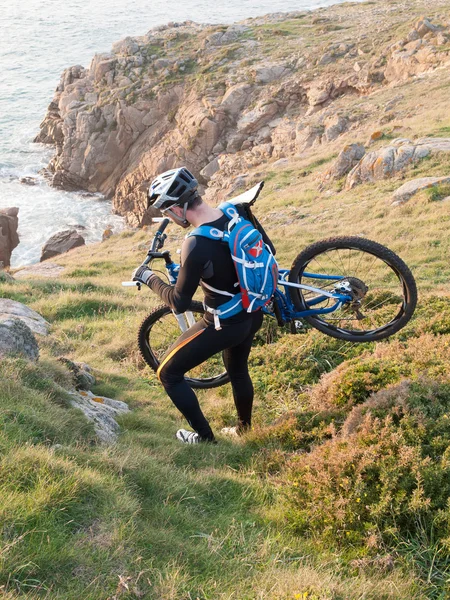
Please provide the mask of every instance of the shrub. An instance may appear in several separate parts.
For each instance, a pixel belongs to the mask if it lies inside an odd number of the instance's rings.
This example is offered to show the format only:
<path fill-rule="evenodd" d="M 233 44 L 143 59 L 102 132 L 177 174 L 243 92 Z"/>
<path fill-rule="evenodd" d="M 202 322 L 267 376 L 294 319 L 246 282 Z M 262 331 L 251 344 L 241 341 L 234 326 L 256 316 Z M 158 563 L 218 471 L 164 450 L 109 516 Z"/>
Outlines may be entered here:
<path fill-rule="evenodd" d="M 388 343 L 378 344 L 371 355 L 367 352 L 357 358 L 344 362 L 330 373 L 323 375 L 320 382 L 312 391 L 311 397 L 312 405 L 318 409 L 327 409 L 335 407 L 348 409 L 367 400 L 371 394 L 398 382 L 403 379 L 423 377 L 440 380 L 445 380 L 450 367 L 450 335 L 444 335 L 436 336 L 428 333 L 401 343 L 398 339 Z"/>
<path fill-rule="evenodd" d="M 314 449 L 310 454 L 294 458 L 285 474 L 284 491 L 290 505 L 289 518 L 296 530 L 326 539 L 328 543 L 350 544 L 366 550 L 378 549 L 383 542 L 390 543 L 402 536 L 414 536 L 418 522 L 429 532 L 434 528 L 434 536 L 450 547 L 450 510 L 448 504 L 450 493 L 450 420 L 448 412 L 450 400 L 450 384 L 417 383 L 404 383 L 374 395 L 369 402 L 353 410 L 344 426 L 342 434 Z"/>
<path fill-rule="evenodd" d="M 331 406 L 349 409 L 353 406 L 364 402 L 371 394 L 399 381 L 401 377 L 408 374 L 407 368 L 403 369 L 393 361 L 382 360 L 370 356 L 363 359 L 355 359 L 345 362 L 329 374 L 323 376 L 321 382 L 313 392 L 312 396 L 314 404 L 324 407 Z"/>

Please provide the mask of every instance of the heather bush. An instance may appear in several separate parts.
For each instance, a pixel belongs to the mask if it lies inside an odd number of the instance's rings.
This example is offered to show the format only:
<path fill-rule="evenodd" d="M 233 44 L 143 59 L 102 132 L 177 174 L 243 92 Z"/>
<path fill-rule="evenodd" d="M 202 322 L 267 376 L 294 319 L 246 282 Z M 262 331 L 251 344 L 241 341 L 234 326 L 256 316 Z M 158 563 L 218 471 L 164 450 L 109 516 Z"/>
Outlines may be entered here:
<path fill-rule="evenodd" d="M 450 514 L 448 500 L 450 493 L 450 385 L 442 383 L 404 382 L 399 385 L 380 391 L 364 404 L 354 408 L 348 417 L 339 435 L 313 448 L 309 454 L 294 457 L 285 472 L 284 491 L 290 507 L 289 518 L 296 531 L 318 537 L 332 544 L 350 544 L 364 551 L 377 551 L 385 544 L 392 544 L 402 537 L 414 537 L 418 525 L 448 547 L 450 546 Z"/>
<path fill-rule="evenodd" d="M 422 377 L 444 381 L 450 368 L 450 336 L 427 333 L 420 336 L 403 341 L 395 340 L 389 343 L 378 344 L 372 354 L 366 352 L 359 357 L 345 362 L 340 365 L 330 373 L 323 375 L 319 383 L 311 392 L 311 403 L 318 410 L 336 408 L 349 409 L 358 404 L 365 402 L 371 394 L 397 383 L 403 379 L 408 378 L 416 379 Z"/>

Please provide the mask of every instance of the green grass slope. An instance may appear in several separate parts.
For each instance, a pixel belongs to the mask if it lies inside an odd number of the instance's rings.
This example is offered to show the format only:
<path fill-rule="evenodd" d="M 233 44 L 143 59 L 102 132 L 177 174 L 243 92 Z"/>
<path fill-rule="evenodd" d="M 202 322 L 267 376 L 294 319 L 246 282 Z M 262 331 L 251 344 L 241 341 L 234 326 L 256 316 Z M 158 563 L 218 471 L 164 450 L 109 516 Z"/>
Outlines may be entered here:
<path fill-rule="evenodd" d="M 319 193 L 318 180 L 342 145 L 342 140 L 304 158 L 291 159 L 286 166 L 250 172 L 249 181 L 268 181 L 255 209 L 276 244 L 281 264 L 287 267 L 307 244 L 332 235 L 363 235 L 390 246 L 411 266 L 418 283 L 420 298 L 415 318 L 393 339 L 374 344 L 351 345 L 310 330 L 302 336 L 264 330 L 252 354 L 251 367 L 256 393 L 254 430 L 239 441 L 222 440 L 217 446 L 183 447 L 174 438 L 175 429 L 184 423 L 139 355 L 135 336 L 140 322 L 159 301 L 146 290 L 139 293 L 119 286 L 142 260 L 151 231 L 125 232 L 103 243 L 78 249 L 57 260 L 67 269 L 59 280 L 0 281 L 0 296 L 26 303 L 52 323 L 51 336 L 40 339 L 41 359 L 36 366 L 12 357 L 0 363 L 0 589 L 4 598 L 203 600 L 315 600 L 448 598 L 450 591 L 450 512 L 450 417 L 450 272 L 448 227 L 450 218 L 445 188 L 418 194 L 402 207 L 392 207 L 388 200 L 404 178 L 448 174 L 449 156 L 434 155 L 396 178 L 344 191 L 342 181 Z M 62 356 L 84 361 L 94 368 L 98 382 L 94 392 L 128 402 L 133 412 L 119 418 L 122 430 L 116 447 L 99 447 L 90 424 L 66 402 L 71 379 L 57 358 Z M 448 135 L 447 109 L 448 76 L 443 71 L 433 79 L 419 79 L 403 89 L 403 104 L 412 110 L 395 129 L 395 136 Z M 200 393 L 200 402 L 216 430 L 233 423 L 234 409 L 229 386 Z M 371 130 L 347 134 L 345 141 L 366 141 Z M 180 233 L 171 228 L 167 248 L 180 246 Z M 364 102 L 384 102 L 392 91 L 385 92 Z M 418 111 L 415 98 L 426 95 L 428 101 Z M 362 99 L 346 98 L 350 112 Z M 383 131 L 388 139 L 394 124 Z"/>

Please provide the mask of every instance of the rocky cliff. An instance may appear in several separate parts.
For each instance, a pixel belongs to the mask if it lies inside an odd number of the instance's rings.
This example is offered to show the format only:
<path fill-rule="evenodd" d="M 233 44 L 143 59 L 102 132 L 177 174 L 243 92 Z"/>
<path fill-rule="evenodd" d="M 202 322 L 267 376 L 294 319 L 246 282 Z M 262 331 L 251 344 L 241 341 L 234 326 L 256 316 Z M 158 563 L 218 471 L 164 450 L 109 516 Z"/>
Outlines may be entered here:
<path fill-rule="evenodd" d="M 428 18 L 419 15 L 430 6 L 421 0 L 410 3 L 386 2 L 336 6 L 308 13 L 297 12 L 250 19 L 231 26 L 203 26 L 192 22 L 174 23 L 152 29 L 143 37 L 127 38 L 113 46 L 111 53 L 95 55 L 88 69 L 77 65 L 65 70 L 36 141 L 55 145 L 56 152 L 47 169 L 53 185 L 67 189 L 85 189 L 112 197 L 114 211 L 125 216 L 131 225 L 145 225 L 152 215 L 146 209 L 145 191 L 149 181 L 160 171 L 184 164 L 197 173 L 209 197 L 223 196 L 234 191 L 244 183 L 249 171 L 269 161 L 311 152 L 318 146 L 354 136 L 370 123 L 387 123 L 399 116 L 395 106 L 402 97 L 396 89 L 389 103 L 380 106 L 375 95 L 388 86 L 400 88 L 414 77 L 421 77 L 450 62 L 450 29 L 444 9 L 449 2 L 437 0 Z M 358 104 L 361 98 L 376 100 Z"/>
<path fill-rule="evenodd" d="M 17 231 L 18 229 L 18 216 L 19 208 L 12 208 L 0 209 L 0 268 L 10 266 L 10 260 L 12 252 L 17 246 L 19 243 L 19 239 Z"/>

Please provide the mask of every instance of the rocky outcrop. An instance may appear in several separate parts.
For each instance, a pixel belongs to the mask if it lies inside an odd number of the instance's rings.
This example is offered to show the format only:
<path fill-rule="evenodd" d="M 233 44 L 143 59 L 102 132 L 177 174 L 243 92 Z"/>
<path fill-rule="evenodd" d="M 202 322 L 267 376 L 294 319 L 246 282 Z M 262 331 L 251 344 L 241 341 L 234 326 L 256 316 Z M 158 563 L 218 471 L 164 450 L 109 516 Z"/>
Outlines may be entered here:
<path fill-rule="evenodd" d="M 350 172 L 360 161 L 365 156 L 365 147 L 361 144 L 349 144 L 342 149 L 337 158 L 330 167 L 324 174 L 322 180 L 324 182 L 339 179 Z"/>
<path fill-rule="evenodd" d="M 18 216 L 19 208 L 12 208 L 0 209 L 0 267 L 9 267 L 12 251 L 19 245 L 19 239 L 17 231 L 18 229 Z"/>
<path fill-rule="evenodd" d="M 157 212 L 147 208 L 146 189 L 156 174 L 176 166 L 185 165 L 197 174 L 202 185 L 208 184 L 208 197 L 215 198 L 233 193 L 248 171 L 272 159 L 306 155 L 321 144 L 330 144 L 371 116 L 362 110 L 344 111 L 342 99 L 347 96 L 365 96 L 387 84 L 396 83 L 444 64 L 449 55 L 445 41 L 448 29 L 424 18 L 413 24 L 413 30 L 405 39 L 386 45 L 378 38 L 395 39 L 394 14 L 389 7 L 372 8 L 359 5 L 354 7 L 348 36 L 345 29 L 332 39 L 331 31 L 311 14 L 298 13 L 270 15 L 228 27 L 199 25 L 189 21 L 154 28 L 144 36 L 127 38 L 113 45 L 112 52 L 95 55 L 88 69 L 78 66 L 67 69 L 63 74 L 37 140 L 55 145 L 56 152 L 46 172 L 54 185 L 68 189 L 80 188 L 112 197 L 114 211 L 125 216 L 132 226 L 148 225 Z M 326 18 L 325 23 L 342 22 L 342 16 Z M 403 16 L 399 14 L 397 22 L 403 31 Z M 340 7 L 329 7 L 326 11 L 339 13 Z M 386 16 L 384 25 L 379 24 L 380 15 Z M 385 118 L 396 117 L 392 110 Z M 285 21 L 289 24 L 285 32 L 282 27 Z"/>
<path fill-rule="evenodd" d="M 392 199 L 392 205 L 398 205 L 403 204 L 416 194 L 425 189 L 429 189 L 437 186 L 441 184 L 446 184 L 450 183 L 450 176 L 443 176 L 441 177 L 425 177 L 412 180 L 404 184 L 394 192 Z"/>
<path fill-rule="evenodd" d="M 72 406 L 81 410 L 84 414 L 94 425 L 95 431 L 101 442 L 108 445 L 116 442 L 120 427 L 116 420 L 117 416 L 129 412 L 128 405 L 123 402 L 105 397 L 96 395 L 89 391 L 80 391 L 70 393 L 71 399 L 70 401 Z"/>
<path fill-rule="evenodd" d="M 64 230 L 66 231 L 59 232 L 53 235 L 45 244 L 42 249 L 40 261 L 44 261 L 52 258 L 56 256 L 67 252 L 77 247 L 85 246 L 85 239 L 75 230 Z"/>
<path fill-rule="evenodd" d="M 156 212 L 147 209 L 146 189 L 150 180 L 159 172 L 183 164 L 200 174 L 201 183 L 209 182 L 218 169 L 220 158 L 242 153 L 252 167 L 273 156 L 278 157 L 306 151 L 315 144 L 333 140 L 349 128 L 349 119 L 332 111 L 318 115 L 338 98 L 349 93 L 364 94 L 368 86 L 357 74 L 304 78 L 303 58 L 293 64 L 292 56 L 297 54 L 301 38 L 292 37 L 283 57 L 276 61 L 268 60 L 264 42 L 252 38 L 257 21 L 227 28 L 202 26 L 189 22 L 152 29 L 146 36 L 129 38 L 113 46 L 111 53 L 95 55 L 88 70 L 76 65 L 64 72 L 36 141 L 55 144 L 56 153 L 47 170 L 53 185 L 68 189 L 81 188 L 113 197 L 114 211 L 125 216 L 132 226 L 149 224 Z M 289 14 L 266 19 L 265 23 L 278 23 Z"/>
<path fill-rule="evenodd" d="M 384 76 L 388 82 L 396 82 L 406 80 L 413 76 L 419 75 L 449 62 L 450 58 L 447 46 L 450 40 L 450 27 L 434 24 L 425 17 L 421 17 L 414 25 L 408 35 L 388 48 L 388 58 Z"/>
<path fill-rule="evenodd" d="M 0 357 L 8 355 L 20 355 L 32 361 L 37 361 L 39 357 L 39 347 L 32 331 L 22 320 L 15 318 L 10 318 L 0 321 Z"/>
<path fill-rule="evenodd" d="M 46 336 L 49 332 L 50 325 L 41 315 L 22 303 L 10 299 L 0 298 L 0 322 L 13 319 L 22 321 L 33 332 L 40 335 Z"/>
<path fill-rule="evenodd" d="M 440 152 L 450 152 L 450 138 L 422 138 L 414 141 L 407 139 L 401 139 L 393 140 L 390 146 L 389 146 L 367 153 L 348 175 L 346 183 L 346 188 L 351 189 L 359 184 L 388 178 L 400 172 L 409 166 L 433 153 Z"/>

